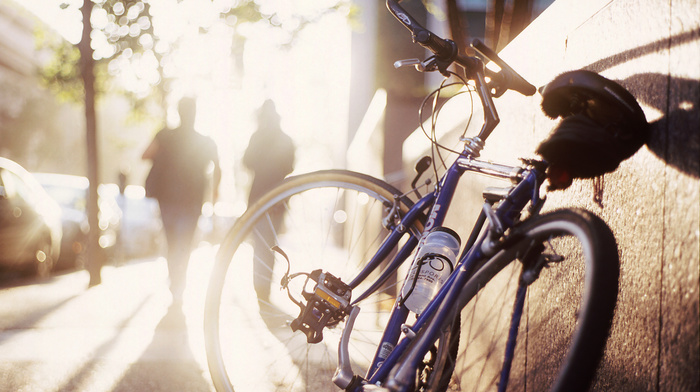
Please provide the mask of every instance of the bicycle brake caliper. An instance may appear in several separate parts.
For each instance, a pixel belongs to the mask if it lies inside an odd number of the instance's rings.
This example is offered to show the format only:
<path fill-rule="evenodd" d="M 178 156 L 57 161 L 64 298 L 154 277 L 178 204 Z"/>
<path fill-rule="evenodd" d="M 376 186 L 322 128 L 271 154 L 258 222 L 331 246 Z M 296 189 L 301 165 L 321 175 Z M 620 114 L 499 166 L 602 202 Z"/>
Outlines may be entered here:
<path fill-rule="evenodd" d="M 542 270 L 552 263 L 558 263 L 564 260 L 564 257 L 563 257 L 552 250 L 552 253 L 543 253 L 546 248 L 543 244 L 538 243 L 536 244 L 532 244 L 521 258 L 523 265 L 523 270 L 521 276 L 522 284 L 529 285 L 539 278 L 539 276 Z"/>
<path fill-rule="evenodd" d="M 349 305 L 351 297 L 351 288 L 336 277 L 329 273 L 318 270 L 313 270 L 308 277 L 316 282 L 313 292 L 308 292 L 304 290 L 302 294 L 307 301 L 306 305 L 298 304 L 301 309 L 300 315 L 290 324 L 293 331 L 301 330 L 306 336 L 308 343 L 320 343 L 323 339 L 323 329 L 327 326 L 332 326 L 340 322 L 349 312 Z"/>

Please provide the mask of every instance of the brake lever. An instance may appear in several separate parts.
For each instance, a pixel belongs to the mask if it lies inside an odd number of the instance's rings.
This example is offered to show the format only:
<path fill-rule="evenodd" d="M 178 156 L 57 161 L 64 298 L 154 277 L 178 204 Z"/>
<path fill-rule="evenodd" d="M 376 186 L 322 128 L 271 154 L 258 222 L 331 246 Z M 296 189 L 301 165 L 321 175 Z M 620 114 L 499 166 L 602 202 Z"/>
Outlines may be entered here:
<path fill-rule="evenodd" d="M 503 60 L 490 48 L 478 39 L 474 39 L 470 45 L 485 58 L 494 62 L 501 70 L 498 74 L 503 75 L 506 89 L 510 89 L 518 92 L 526 96 L 530 96 L 535 94 L 536 88 L 521 76 Z"/>
<path fill-rule="evenodd" d="M 487 87 L 491 92 L 492 98 L 498 98 L 504 94 L 507 90 L 505 78 L 500 72 L 496 72 L 489 69 L 485 67 L 485 75 L 489 80 L 487 83 Z"/>
<path fill-rule="evenodd" d="M 427 59 L 422 61 L 416 58 L 400 60 L 394 62 L 394 66 L 396 69 L 408 66 L 414 66 L 417 71 L 422 72 L 430 72 L 434 71 L 438 69 L 437 62 L 435 56 L 432 56 Z"/>

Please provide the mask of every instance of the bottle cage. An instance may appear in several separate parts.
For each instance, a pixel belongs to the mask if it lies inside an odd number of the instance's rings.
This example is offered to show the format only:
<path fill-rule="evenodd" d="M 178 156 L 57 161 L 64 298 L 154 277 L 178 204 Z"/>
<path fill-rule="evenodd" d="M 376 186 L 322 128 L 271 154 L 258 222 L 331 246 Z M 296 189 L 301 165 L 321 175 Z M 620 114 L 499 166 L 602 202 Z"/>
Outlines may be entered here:
<path fill-rule="evenodd" d="M 537 152 L 550 164 L 550 168 L 560 177 L 563 171 L 568 178 L 592 178 L 615 170 L 622 161 L 632 156 L 648 139 L 648 124 L 641 108 L 633 96 L 622 86 L 593 72 L 582 70 L 576 70 L 559 75 L 542 89 L 542 110 L 549 117 L 554 119 L 561 117 L 561 121 L 538 147 Z"/>

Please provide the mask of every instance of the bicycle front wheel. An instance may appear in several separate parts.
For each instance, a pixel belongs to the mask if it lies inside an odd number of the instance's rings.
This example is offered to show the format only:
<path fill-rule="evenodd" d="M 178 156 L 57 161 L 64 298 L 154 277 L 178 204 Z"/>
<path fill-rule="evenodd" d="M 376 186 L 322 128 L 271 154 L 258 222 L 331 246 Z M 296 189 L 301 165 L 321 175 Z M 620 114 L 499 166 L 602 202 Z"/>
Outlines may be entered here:
<path fill-rule="evenodd" d="M 604 350 L 612 320 L 618 292 L 619 261 L 615 239 L 607 225 L 597 216 L 582 210 L 562 210 L 529 219 L 511 230 L 501 251 L 484 265 L 470 281 L 462 294 L 462 303 L 468 302 L 462 312 L 462 341 L 452 385 L 456 389 L 466 391 L 545 391 L 586 391 L 591 383 Z"/>
<path fill-rule="evenodd" d="M 302 291 L 312 291 L 314 282 L 301 275 L 289 281 L 289 293 L 281 287 L 290 275 L 322 269 L 348 284 L 365 265 L 389 233 L 382 225 L 382 220 L 391 209 L 394 199 L 400 192 L 385 182 L 365 175 L 346 171 L 324 171 L 289 178 L 254 205 L 237 221 L 220 248 L 208 290 L 205 317 L 205 340 L 210 371 L 217 390 L 222 391 L 302 391 L 335 390 L 332 379 L 337 363 L 338 342 L 345 320 L 333 320 L 323 331 L 323 341 L 309 345 L 306 334 L 291 329 L 290 324 L 300 313 L 300 308 L 291 300 L 306 302 L 301 295 Z M 361 310 L 354 324 L 350 346 L 354 374 L 364 375 L 374 355 L 401 283 L 395 276 L 370 296 L 359 303 Z M 352 290 L 354 299 L 378 277 L 376 271 Z M 398 212 L 406 212 L 412 203 L 402 197 Z M 288 257 L 272 251 L 271 246 L 278 246 Z"/>

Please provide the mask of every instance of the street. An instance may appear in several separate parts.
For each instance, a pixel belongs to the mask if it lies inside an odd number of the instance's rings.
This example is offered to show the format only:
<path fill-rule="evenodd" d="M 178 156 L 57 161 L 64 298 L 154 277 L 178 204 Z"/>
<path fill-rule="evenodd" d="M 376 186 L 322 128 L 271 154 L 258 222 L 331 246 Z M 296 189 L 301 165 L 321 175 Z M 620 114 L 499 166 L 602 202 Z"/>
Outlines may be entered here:
<path fill-rule="evenodd" d="M 164 258 L 130 260 L 117 267 L 108 266 L 103 269 L 103 284 L 88 289 L 89 276 L 85 270 L 55 275 L 47 281 L 38 282 L 29 278 L 0 282 L 0 391 L 91 391 L 214 391 L 206 364 L 202 332 L 202 314 L 207 281 L 216 249 L 208 245 L 200 247 L 193 252 L 189 267 L 188 282 L 182 312 L 169 311 L 170 295 L 167 289 L 167 270 Z"/>

